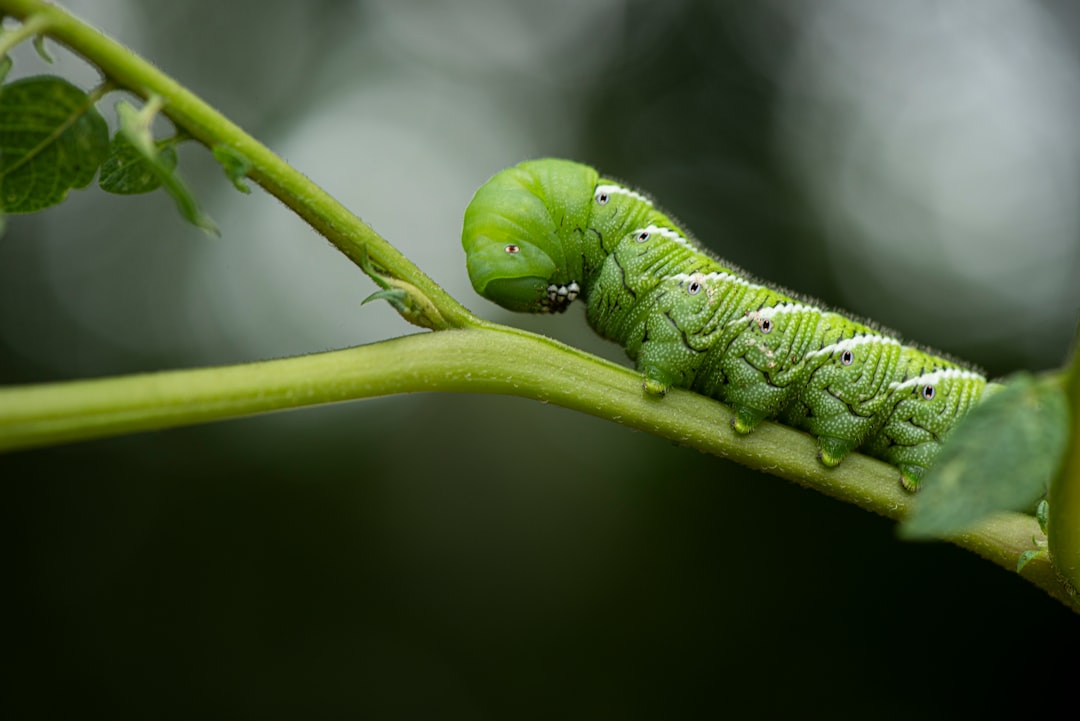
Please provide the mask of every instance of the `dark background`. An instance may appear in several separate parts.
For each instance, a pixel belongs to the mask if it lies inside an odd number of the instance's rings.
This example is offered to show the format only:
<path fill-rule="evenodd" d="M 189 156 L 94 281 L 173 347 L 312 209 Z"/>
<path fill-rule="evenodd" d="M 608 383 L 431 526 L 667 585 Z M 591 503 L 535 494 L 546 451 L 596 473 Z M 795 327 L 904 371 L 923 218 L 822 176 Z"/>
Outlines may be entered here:
<path fill-rule="evenodd" d="M 898 542 L 893 523 L 786 483 L 609 423 L 517 398 L 411 395 L 0 456 L 6 548 L 4 704 L 26 717 L 107 713 L 116 717 L 657 718 L 738 712 L 900 718 L 1043 712 L 1074 692 L 1080 619 L 1021 579 L 953 546 Z M 572 156 L 649 191 L 713 249 L 754 273 L 869 317 L 999 374 L 1061 364 L 1080 308 L 1076 138 L 1078 22 L 1065 3 L 919 3 L 791 2 L 354 2 L 91 2 L 80 11 L 171 73 L 337 195 L 482 316 L 539 330 L 616 359 L 622 352 L 594 338 L 579 311 L 557 319 L 511 317 L 471 293 L 458 240 L 461 213 L 474 189 L 497 169 L 537 155 Z M 181 152 L 181 169 L 224 232 L 215 240 L 182 223 L 164 194 L 124 199 L 85 190 L 44 214 L 12 218 L 0 245 L 0 383 L 17 384 L 236 362 L 342 347 L 414 331 L 386 308 L 358 305 L 375 286 L 269 197 L 236 195 L 200 147 Z M 56 70 L 90 88 L 95 76 L 60 50 Z M 19 53 L 13 77 L 47 71 L 31 53 Z"/>

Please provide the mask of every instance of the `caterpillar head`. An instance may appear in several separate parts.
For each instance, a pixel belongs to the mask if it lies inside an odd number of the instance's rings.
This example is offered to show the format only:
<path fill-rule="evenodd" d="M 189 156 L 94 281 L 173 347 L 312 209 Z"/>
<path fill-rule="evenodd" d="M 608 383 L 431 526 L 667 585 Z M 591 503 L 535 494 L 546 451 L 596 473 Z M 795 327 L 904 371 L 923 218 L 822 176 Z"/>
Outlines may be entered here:
<path fill-rule="evenodd" d="M 564 309 L 569 301 L 558 292 L 582 281 L 582 257 L 577 238 L 588 221 L 592 191 L 597 181 L 597 172 L 586 166 L 563 160 L 546 159 L 525 162 L 497 173 L 476 192 L 465 213 L 462 241 L 467 257 L 467 269 L 474 288 L 480 295 L 510 310 L 528 312 L 547 312 Z"/>

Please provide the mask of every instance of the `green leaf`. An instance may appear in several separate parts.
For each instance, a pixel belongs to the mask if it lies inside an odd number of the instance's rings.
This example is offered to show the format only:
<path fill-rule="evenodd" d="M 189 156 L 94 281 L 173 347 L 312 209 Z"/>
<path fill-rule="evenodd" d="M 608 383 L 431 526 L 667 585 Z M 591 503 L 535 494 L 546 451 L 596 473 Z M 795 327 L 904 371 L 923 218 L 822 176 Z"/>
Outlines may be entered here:
<path fill-rule="evenodd" d="M 900 528 L 901 535 L 910 538 L 938 537 L 959 532 L 985 516 L 998 511 L 1020 511 L 1029 509 L 1044 495 L 1066 449 L 1069 420 L 1065 396 L 1059 382 L 1052 378 L 1037 379 L 1026 373 L 1012 377 L 1002 389 L 980 403 L 955 427 L 937 460 L 926 476 L 912 513 Z"/>
<path fill-rule="evenodd" d="M 212 150 L 213 155 L 223 168 L 227 176 L 238 191 L 250 195 L 251 189 L 243 180 L 252 167 L 251 161 L 244 155 L 231 147 L 219 144 L 214 146 Z"/>
<path fill-rule="evenodd" d="M 36 76 L 15 81 L 0 87 L 0 209 L 10 213 L 29 213 L 57 204 L 65 198 L 69 190 L 87 187 L 107 154 L 108 132 L 106 124 L 86 93 L 65 80 L 52 76 Z"/>
<path fill-rule="evenodd" d="M 150 131 L 150 125 L 160 106 L 160 100 L 151 99 L 142 111 L 136 110 L 129 102 L 121 101 L 116 106 L 121 132 L 132 147 L 142 158 L 146 168 L 155 175 L 160 183 L 173 198 L 181 215 L 191 223 L 214 235 L 220 235 L 218 228 L 203 211 L 186 185 L 174 171 L 175 163 L 170 166 L 159 150 Z"/>
<path fill-rule="evenodd" d="M 117 194 L 137 194 L 149 192 L 161 187 L 162 179 L 151 163 L 139 150 L 135 148 L 123 133 L 117 133 L 110 144 L 109 155 L 102 166 L 99 178 L 99 186 L 105 191 Z M 162 165 L 170 171 L 174 170 L 177 164 L 177 153 L 170 140 L 155 144 Z"/>

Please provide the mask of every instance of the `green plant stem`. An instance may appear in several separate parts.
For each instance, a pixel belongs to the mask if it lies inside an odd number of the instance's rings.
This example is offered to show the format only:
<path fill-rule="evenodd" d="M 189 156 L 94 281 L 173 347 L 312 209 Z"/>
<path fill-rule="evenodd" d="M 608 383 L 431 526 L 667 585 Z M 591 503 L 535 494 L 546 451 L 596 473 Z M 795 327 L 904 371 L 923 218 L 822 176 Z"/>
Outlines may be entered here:
<path fill-rule="evenodd" d="M 37 15 L 28 18 L 16 29 L 0 34 L 0 58 L 11 49 L 26 40 L 45 32 L 49 29 L 48 17 Z"/>
<path fill-rule="evenodd" d="M 251 161 L 249 177 L 295 212 L 360 267 L 371 260 L 388 274 L 413 286 L 437 308 L 447 327 L 480 326 L 484 324 L 373 230 L 329 194 L 202 100 L 135 53 L 64 10 L 41 0 L 0 0 L 0 12 L 22 20 L 31 30 L 46 29 L 49 37 L 82 56 L 98 68 L 114 83 L 146 99 L 159 95 L 164 102 L 164 113 L 193 138 L 210 147 L 224 145 Z"/>
<path fill-rule="evenodd" d="M 350 349 L 228 367 L 175 371 L 118 378 L 0 389 L 0 449 L 10 449 L 178 426 L 308 405 L 411 392 L 453 392 L 509 394 L 547 402 L 608 419 L 781 476 L 891 518 L 900 519 L 909 511 L 912 497 L 900 489 L 895 468 L 857 453 L 832 470 L 815 461 L 816 441 L 799 431 L 768 422 L 749 436 L 739 436 L 728 430 L 732 414 L 721 404 L 688 391 L 674 390 L 661 400 L 642 394 L 638 374 L 551 340 L 512 329 L 466 329 L 414 335 Z M 950 540 L 1014 572 L 1019 555 L 1041 534 L 1033 518 L 1020 514 L 1001 514 Z M 1029 562 L 1021 574 L 1056 598 L 1070 603 L 1047 558 Z"/>
<path fill-rule="evenodd" d="M 1074 590 L 1080 590 L 1080 332 L 1073 348 L 1065 385 L 1070 413 L 1070 440 L 1066 457 L 1057 477 L 1053 481 L 1048 496 L 1049 507 L 1048 540 L 1050 555 L 1059 572 L 1071 585 Z"/>

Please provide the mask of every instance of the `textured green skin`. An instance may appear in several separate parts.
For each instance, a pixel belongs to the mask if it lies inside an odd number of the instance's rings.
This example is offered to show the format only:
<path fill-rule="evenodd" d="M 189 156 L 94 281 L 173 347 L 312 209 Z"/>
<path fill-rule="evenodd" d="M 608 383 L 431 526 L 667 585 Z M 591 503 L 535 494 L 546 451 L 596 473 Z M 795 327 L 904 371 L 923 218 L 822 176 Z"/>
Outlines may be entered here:
<path fill-rule="evenodd" d="M 477 191 L 465 214 L 463 240 L 470 277 L 478 293 L 514 311 L 561 312 L 577 296 L 587 301 L 587 320 L 599 334 L 623 345 L 643 377 L 645 392 L 662 395 L 670 386 L 687 388 L 730 404 L 736 413 L 732 428 L 744 434 L 771 417 L 818 437 L 822 463 L 832 467 L 857 448 L 899 467 L 904 486 L 914 490 L 952 425 L 981 397 L 986 378 L 951 361 L 902 343 L 888 334 L 837 312 L 827 311 L 754 280 L 695 245 L 675 223 L 643 197 L 579 163 L 550 159 L 526 162 L 500 172 Z"/>

